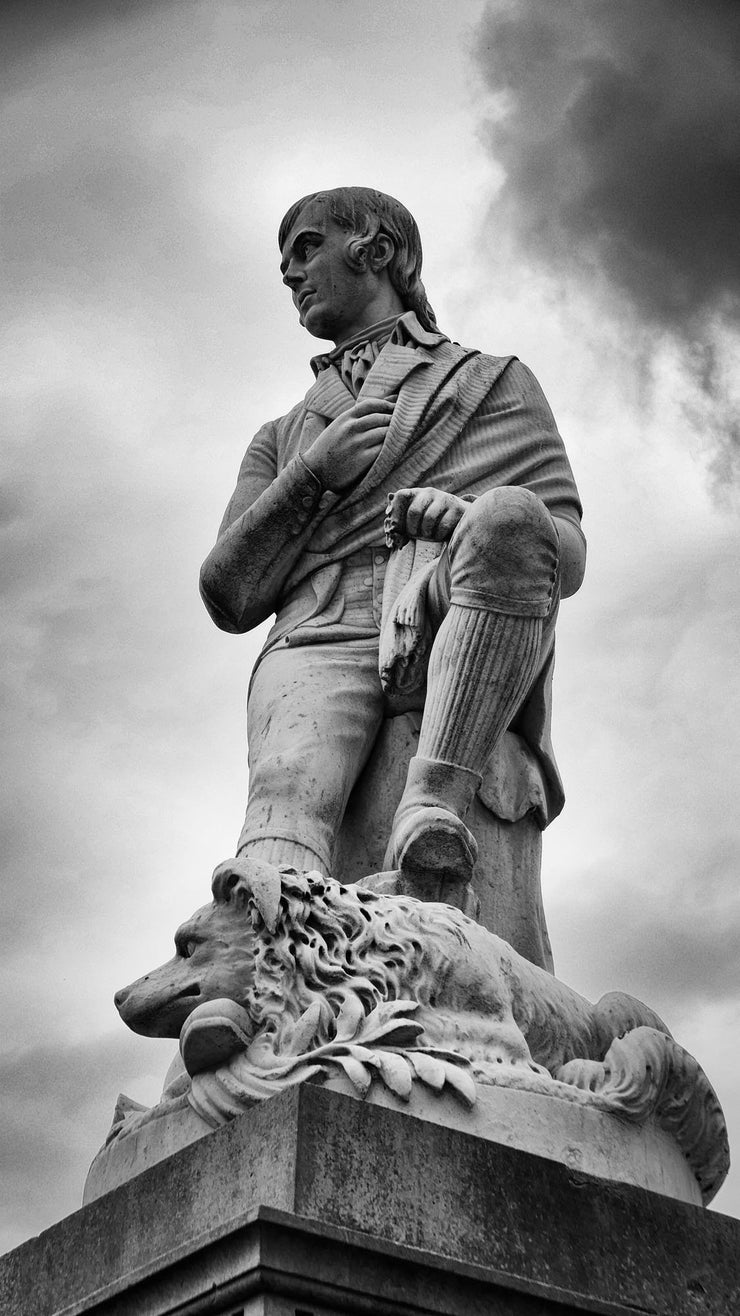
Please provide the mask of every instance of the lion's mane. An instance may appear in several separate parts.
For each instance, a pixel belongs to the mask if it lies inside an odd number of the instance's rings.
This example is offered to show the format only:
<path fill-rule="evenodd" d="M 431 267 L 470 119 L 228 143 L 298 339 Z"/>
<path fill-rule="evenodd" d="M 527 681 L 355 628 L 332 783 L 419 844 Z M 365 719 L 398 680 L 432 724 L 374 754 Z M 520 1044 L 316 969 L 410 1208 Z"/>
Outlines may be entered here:
<path fill-rule="evenodd" d="M 315 1044 L 332 1040 L 336 1015 L 350 996 L 359 999 L 366 1014 L 382 1001 L 411 998 L 428 1005 L 439 987 L 438 968 L 452 933 L 462 950 L 468 946 L 461 915 L 447 907 L 441 919 L 439 906 L 423 905 L 410 898 L 388 898 L 354 886 L 346 886 L 315 873 L 301 873 L 281 867 L 281 895 L 278 921 L 274 932 L 268 931 L 249 890 L 239 883 L 227 895 L 214 888 L 215 899 L 235 900 L 249 918 L 255 935 L 254 976 L 244 1003 L 258 1032 L 264 1029 L 279 1052 L 282 1038 L 309 1007 L 317 1002 L 322 1014 Z"/>

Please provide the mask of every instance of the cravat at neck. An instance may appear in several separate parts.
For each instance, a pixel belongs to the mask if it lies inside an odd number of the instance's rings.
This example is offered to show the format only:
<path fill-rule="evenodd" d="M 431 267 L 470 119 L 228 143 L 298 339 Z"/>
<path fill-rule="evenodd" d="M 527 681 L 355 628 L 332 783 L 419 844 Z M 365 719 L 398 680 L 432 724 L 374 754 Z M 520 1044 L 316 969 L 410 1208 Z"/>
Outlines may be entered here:
<path fill-rule="evenodd" d="M 316 374 L 334 364 L 348 389 L 357 396 L 372 365 L 390 336 L 398 320 L 398 316 L 394 315 L 365 328 L 344 342 L 339 344 L 329 353 L 317 355 L 311 359 L 311 366 Z"/>

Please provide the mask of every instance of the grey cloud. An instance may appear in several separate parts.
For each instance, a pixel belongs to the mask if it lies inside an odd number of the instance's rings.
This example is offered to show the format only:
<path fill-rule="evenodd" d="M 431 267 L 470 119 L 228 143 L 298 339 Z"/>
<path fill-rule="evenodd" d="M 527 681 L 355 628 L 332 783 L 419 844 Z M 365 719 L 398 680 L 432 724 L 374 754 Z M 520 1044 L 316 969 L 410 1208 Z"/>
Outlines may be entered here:
<path fill-rule="evenodd" d="M 737 457 L 740 417 L 725 384 L 715 348 L 717 323 L 740 327 L 740 8 L 731 0 L 620 0 L 619 4 L 590 0 L 568 0 L 555 6 L 550 0 L 496 0 L 488 6 L 476 37 L 475 54 L 486 85 L 499 99 L 485 134 L 490 151 L 507 174 L 489 219 L 492 231 L 506 221 L 529 256 L 573 280 L 605 277 L 607 288 L 622 295 L 648 329 L 666 331 L 682 344 L 701 397 L 691 417 L 701 432 L 715 431 L 715 476 L 727 478 Z"/>
<path fill-rule="evenodd" d="M 554 5 L 548 0 L 528 0 L 527 5 L 490 5 L 478 35 L 478 61 L 489 88 L 510 94 L 512 110 L 489 127 L 489 143 L 508 171 L 502 200 L 513 208 L 519 230 L 536 251 L 561 263 L 592 261 L 627 291 L 647 316 L 691 331 L 704 312 L 719 310 L 737 315 L 740 308 L 740 89 L 737 75 L 740 11 L 735 4 L 717 0 L 697 5 L 690 0 L 624 0 L 618 5 L 580 0 Z"/>
<path fill-rule="evenodd" d="M 0 710 L 6 769 L 0 789 L 5 907 L 1 936 L 5 957 L 18 960 L 45 940 L 44 954 L 64 962 L 53 928 L 60 921 L 83 946 L 87 929 L 98 927 L 96 935 L 121 941 L 138 900 L 147 900 L 153 872 L 166 877 L 172 866 L 170 832 L 177 831 L 195 789 L 204 838 L 212 822 L 224 744 L 230 737 L 241 768 L 243 692 L 234 650 L 220 644 L 197 596 L 198 532 L 206 509 L 196 509 L 197 475 L 181 475 L 182 457 L 176 442 L 151 461 L 146 444 L 120 434 L 113 410 L 98 413 L 84 400 L 89 381 L 70 379 L 63 392 L 76 402 L 49 402 L 47 391 L 17 419 L 17 428 L 8 442 L 10 514 L 0 532 L 0 586 L 6 606 Z M 216 699 L 205 673 L 214 674 L 235 667 L 233 701 Z M 242 803 L 239 782 L 231 829 L 236 835 Z M 117 909 L 112 929 L 105 927 L 103 906 Z M 173 397 L 174 427 L 183 422 Z M 109 418 L 115 423 L 113 439 L 104 431 Z M 187 914 L 188 898 L 172 920 Z M 210 869 L 203 863 L 204 896 Z M 28 880 L 33 882 L 34 900 L 28 900 Z"/>
<path fill-rule="evenodd" d="M 95 26 L 106 26 L 114 31 L 125 27 L 132 18 L 148 9 L 173 7 L 177 0 L 73 0 L 69 3 L 61 3 L 57 0 L 37 0 L 30 5 L 24 0 L 5 0 L 0 21 L 0 47 L 3 64 L 9 68 L 15 67 L 37 51 L 46 49 L 57 42 L 72 41 Z"/>
<path fill-rule="evenodd" d="M 613 989 L 628 990 L 662 1013 L 668 1026 L 683 1009 L 731 1001 L 737 997 L 740 956 L 740 900 L 735 889 L 739 854 L 736 841 L 731 838 L 716 843 L 706 861 L 708 867 L 669 875 L 654 870 L 659 857 L 654 853 L 645 861 L 587 868 L 576 874 L 564 908 L 553 901 L 552 924 L 556 929 L 562 920 L 569 962 L 566 969 L 561 956 L 555 970 L 594 996 Z"/>
<path fill-rule="evenodd" d="M 4 81 L 5 196 L 9 387 L 3 502 L 0 506 L 0 584 L 7 606 L 2 722 L 7 771 L 0 792 L 6 908 L 2 934 L 7 964 L 43 947 L 49 972 L 65 971 L 58 926 L 83 954 L 85 938 L 105 938 L 123 960 L 122 942 L 139 906 L 154 905 L 153 884 L 177 883 L 172 853 L 194 853 L 199 895 L 177 907 L 171 927 L 207 895 L 209 870 L 228 846 L 216 839 L 226 812 L 230 847 L 243 809 L 243 676 L 235 659 L 245 646 L 224 646 L 197 598 L 197 567 L 211 543 L 245 440 L 244 358 L 250 347 L 245 308 L 263 285 L 250 269 L 251 231 L 230 242 L 215 227 L 199 171 L 215 131 L 237 113 L 231 104 L 214 115 L 178 113 L 175 132 L 166 117 L 182 107 L 183 82 L 192 71 L 207 94 L 196 30 L 176 33 L 192 53 L 192 67 L 157 51 L 157 41 L 167 35 L 161 7 L 142 5 L 142 19 L 109 44 L 101 7 L 90 6 L 77 43 L 49 45 L 47 63 L 28 64 L 22 93 Z M 231 745 L 240 773 L 224 786 L 218 774 Z M 213 689 L 233 671 L 233 699 L 215 697 Z M 263 282 L 280 287 L 272 267 Z M 31 877 L 37 900 L 26 898 Z"/>
<path fill-rule="evenodd" d="M 79 1208 L 86 1173 L 110 1126 L 117 1095 L 122 1086 L 141 1092 L 143 1084 L 155 1101 L 159 1078 L 163 1078 L 175 1043 L 146 1045 L 121 1030 L 120 1034 L 97 1037 L 85 1043 L 52 1042 L 0 1057 L 0 1086 L 3 1092 L 3 1135 L 0 1168 L 5 1194 L 14 1204 L 13 1221 L 0 1232 L 0 1252 L 18 1245 L 37 1228 L 39 1219 L 49 1223 Z"/>
<path fill-rule="evenodd" d="M 62 132 L 50 120 L 49 106 L 38 120 L 39 132 L 52 134 L 56 158 L 42 161 L 3 186 L 3 205 L 7 228 L 4 252 L 7 282 L 6 313 L 26 314 L 30 304 L 47 314 L 64 305 L 67 315 L 107 317 L 106 331 L 112 335 L 148 338 L 153 355 L 162 359 L 163 368 L 183 357 L 206 369 L 214 368 L 213 344 L 236 333 L 243 322 L 248 280 L 243 251 L 230 260 L 215 259 L 206 221 L 190 194 L 184 161 L 188 149 L 180 142 L 163 155 L 146 149 L 126 120 L 125 110 L 115 103 L 110 106 L 112 123 L 92 121 L 76 130 L 73 122 Z M 108 343 L 99 344 L 102 355 Z"/>
<path fill-rule="evenodd" d="M 574 716 L 557 736 L 569 797 L 562 826 L 574 839 L 563 882 L 549 882 L 546 837 L 545 896 L 559 975 L 590 996 L 616 988 L 629 990 L 663 1013 L 669 1026 L 682 1007 L 736 999 L 740 985 L 740 902 L 737 879 L 740 857 L 735 806 L 740 790 L 737 745 L 740 693 L 736 677 L 740 594 L 737 573 L 737 536 L 713 542 L 678 525 L 674 540 L 658 551 L 660 541 L 623 543 L 624 577 L 616 594 L 603 574 L 590 582 L 594 597 L 589 620 L 567 672 L 559 672 L 561 707 L 564 681 Z"/>

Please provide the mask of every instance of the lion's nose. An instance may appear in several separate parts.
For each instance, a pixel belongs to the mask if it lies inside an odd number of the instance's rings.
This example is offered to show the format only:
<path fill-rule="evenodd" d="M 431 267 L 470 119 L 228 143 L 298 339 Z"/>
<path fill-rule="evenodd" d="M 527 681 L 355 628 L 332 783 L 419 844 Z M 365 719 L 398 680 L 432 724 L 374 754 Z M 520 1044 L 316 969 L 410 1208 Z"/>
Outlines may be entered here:
<path fill-rule="evenodd" d="M 118 1010 L 124 1004 L 129 993 L 129 987 L 125 987 L 115 992 L 114 997 L 114 1004 Z"/>

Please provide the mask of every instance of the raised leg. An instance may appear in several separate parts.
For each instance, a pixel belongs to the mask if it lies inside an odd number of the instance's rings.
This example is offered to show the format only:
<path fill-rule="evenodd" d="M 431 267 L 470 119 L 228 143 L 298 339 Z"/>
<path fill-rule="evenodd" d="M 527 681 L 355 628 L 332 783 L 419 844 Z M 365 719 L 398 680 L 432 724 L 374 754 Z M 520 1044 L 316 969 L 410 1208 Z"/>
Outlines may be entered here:
<path fill-rule="evenodd" d="M 558 535 L 544 503 L 526 489 L 500 488 L 479 497 L 462 519 L 449 546 L 449 607 L 436 636 L 429 663 L 428 689 L 417 755 L 410 763 L 406 788 L 394 820 L 389 861 L 401 871 L 406 888 L 419 894 L 439 881 L 463 887 L 469 882 L 476 856 L 475 842 L 464 821 L 489 756 L 526 698 L 550 645 L 550 632 L 557 606 Z"/>

